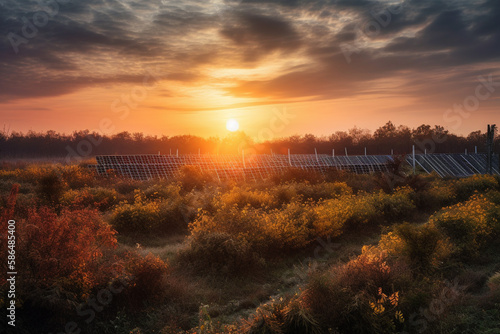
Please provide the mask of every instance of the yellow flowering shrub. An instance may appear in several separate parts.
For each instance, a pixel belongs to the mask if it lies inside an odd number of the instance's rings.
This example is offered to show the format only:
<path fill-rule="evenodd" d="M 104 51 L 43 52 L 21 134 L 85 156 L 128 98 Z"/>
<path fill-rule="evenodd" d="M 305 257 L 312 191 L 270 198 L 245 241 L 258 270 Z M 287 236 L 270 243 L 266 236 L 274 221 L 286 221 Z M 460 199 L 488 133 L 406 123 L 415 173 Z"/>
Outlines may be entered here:
<path fill-rule="evenodd" d="M 499 189 L 500 185 L 495 177 L 491 175 L 480 175 L 478 174 L 471 177 L 463 178 L 456 181 L 454 185 L 455 190 L 456 194 L 457 200 L 462 201 L 469 199 L 476 192 L 483 193 L 488 190 L 492 190 Z"/>
<path fill-rule="evenodd" d="M 394 333 L 403 329 L 405 320 L 400 301 L 402 297 L 400 292 L 399 277 L 407 274 L 399 269 L 394 270 L 391 266 L 388 255 L 376 247 L 366 246 L 362 249 L 362 254 L 345 264 L 337 267 L 332 267 L 329 271 L 311 276 L 301 297 L 304 302 L 310 309 L 314 317 L 326 328 L 334 328 L 341 333 L 359 332 L 380 333 Z M 394 291 L 390 294 L 383 293 L 386 291 Z"/>
<path fill-rule="evenodd" d="M 115 191 L 117 190 L 101 187 L 94 188 L 86 188 L 75 190 L 71 189 L 63 193 L 59 203 L 67 207 L 93 207 L 97 208 L 102 211 L 107 210 L 117 204 L 119 194 Z"/>
<path fill-rule="evenodd" d="M 175 198 L 170 200 L 162 199 L 151 201 L 147 200 L 144 194 L 140 190 L 136 190 L 134 196 L 134 203 L 131 204 L 125 201 L 120 203 L 113 209 L 110 222 L 118 232 L 129 233 L 141 233 L 145 234 L 170 232 L 174 230 L 185 230 L 187 227 L 188 214 L 182 210 L 183 206 L 183 202 L 181 197 Z"/>
<path fill-rule="evenodd" d="M 251 190 L 247 188 L 241 188 L 236 186 L 229 191 L 221 195 L 220 200 L 223 204 L 230 206 L 237 205 L 240 209 L 248 205 L 254 208 L 272 208 L 277 206 L 277 202 L 273 196 L 269 192 L 265 191 Z"/>
<path fill-rule="evenodd" d="M 283 208 L 270 210 L 258 209 L 254 208 L 249 205 L 241 209 L 235 203 L 231 206 L 221 205 L 213 215 L 203 211 L 195 221 L 190 224 L 190 229 L 192 234 L 208 232 L 213 232 L 226 233 L 239 239 L 247 241 L 255 248 L 265 252 L 271 252 L 277 250 L 303 248 L 314 239 L 313 227 L 313 223 L 316 217 L 312 206 L 302 203 L 291 203 Z"/>
<path fill-rule="evenodd" d="M 455 245 L 460 253 L 465 254 L 471 252 L 470 254 L 474 254 L 492 238 L 500 232 L 500 208 L 496 204 L 492 202 L 484 195 L 475 194 L 468 201 L 444 208 L 430 218 L 430 222 L 445 234 Z"/>
<path fill-rule="evenodd" d="M 377 247 L 391 256 L 404 259 L 408 263 L 416 270 L 423 271 L 439 266 L 442 262 L 445 259 L 450 255 L 452 247 L 449 242 L 435 227 L 428 224 L 421 226 L 412 225 L 407 223 L 396 226 L 390 233 L 382 235 L 381 239 Z"/>

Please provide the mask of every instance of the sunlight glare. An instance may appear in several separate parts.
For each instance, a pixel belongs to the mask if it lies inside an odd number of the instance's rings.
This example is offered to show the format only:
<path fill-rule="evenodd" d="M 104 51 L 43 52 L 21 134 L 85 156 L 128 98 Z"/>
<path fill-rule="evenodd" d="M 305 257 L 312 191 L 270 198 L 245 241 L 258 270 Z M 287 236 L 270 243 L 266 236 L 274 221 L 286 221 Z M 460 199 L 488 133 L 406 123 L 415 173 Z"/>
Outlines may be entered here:
<path fill-rule="evenodd" d="M 234 132 L 238 130 L 239 128 L 239 124 L 237 120 L 233 119 L 229 119 L 226 124 L 226 128 L 231 132 Z"/>

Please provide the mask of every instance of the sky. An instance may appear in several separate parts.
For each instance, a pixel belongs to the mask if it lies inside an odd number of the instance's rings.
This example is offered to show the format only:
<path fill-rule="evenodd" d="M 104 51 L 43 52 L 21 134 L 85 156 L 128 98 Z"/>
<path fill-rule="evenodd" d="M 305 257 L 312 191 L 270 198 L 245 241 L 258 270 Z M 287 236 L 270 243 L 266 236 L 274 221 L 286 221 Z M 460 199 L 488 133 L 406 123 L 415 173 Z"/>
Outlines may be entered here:
<path fill-rule="evenodd" d="M 356 126 L 372 131 L 389 121 L 414 127 L 422 124 L 441 125 L 453 133 L 462 134 L 486 129 L 486 124 L 500 122 L 500 0 L 312 0 L 37 0 L 0 0 L 0 126 L 11 131 L 40 131 L 53 130 L 66 133 L 86 129 L 110 134 L 125 131 L 168 136 L 186 134 L 205 136 L 225 136 L 227 119 L 237 119 L 242 131 L 260 140 L 297 134 L 327 135 Z"/>

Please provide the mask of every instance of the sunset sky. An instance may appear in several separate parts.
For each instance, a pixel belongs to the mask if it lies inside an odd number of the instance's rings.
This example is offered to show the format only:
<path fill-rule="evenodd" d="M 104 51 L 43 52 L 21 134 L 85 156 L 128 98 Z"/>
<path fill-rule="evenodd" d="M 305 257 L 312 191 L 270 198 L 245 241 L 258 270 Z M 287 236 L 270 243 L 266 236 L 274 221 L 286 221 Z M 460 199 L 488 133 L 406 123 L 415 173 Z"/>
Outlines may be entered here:
<path fill-rule="evenodd" d="M 409 1 L 369 0 L 226 0 L 61 0 L 29 1 L 0 0 L 0 125 L 15 131 L 44 131 L 50 129 L 67 133 L 81 129 L 102 130 L 106 133 L 125 131 L 162 135 L 190 134 L 204 136 L 225 136 L 227 119 L 237 119 L 241 130 L 254 137 L 281 136 L 310 133 L 323 136 L 355 126 L 374 130 L 388 121 L 415 127 L 423 123 L 442 125 L 451 132 L 463 134 L 480 129 L 484 131 L 487 123 L 500 123 L 500 0 L 413 0 Z"/>

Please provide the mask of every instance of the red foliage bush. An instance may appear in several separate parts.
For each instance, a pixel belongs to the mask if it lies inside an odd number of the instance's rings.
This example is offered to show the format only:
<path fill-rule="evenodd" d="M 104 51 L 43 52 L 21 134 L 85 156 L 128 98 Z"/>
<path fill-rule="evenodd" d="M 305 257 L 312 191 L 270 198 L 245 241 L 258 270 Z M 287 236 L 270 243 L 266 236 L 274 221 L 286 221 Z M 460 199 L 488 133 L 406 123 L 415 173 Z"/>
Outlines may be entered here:
<path fill-rule="evenodd" d="M 23 281 L 23 284 L 19 284 L 21 296 L 35 288 L 48 288 L 54 286 L 59 286 L 65 290 L 76 294 L 80 299 L 84 299 L 90 291 L 98 282 L 100 265 L 103 260 L 104 252 L 115 247 L 116 243 L 115 232 L 109 225 L 102 220 L 97 210 L 84 209 L 71 211 L 63 210 L 60 215 L 56 214 L 53 209 L 46 207 L 30 208 L 28 218 L 16 221 L 16 271 L 23 273 L 17 278 Z M 12 219 L 16 216 L 14 211 L 17 192 L 14 186 L 7 206 L 2 215 L 1 229 L 5 231 L 8 219 Z M 2 248 L 2 257 L 6 258 L 6 248 Z M 0 289 L 6 284 L 2 281 Z"/>

